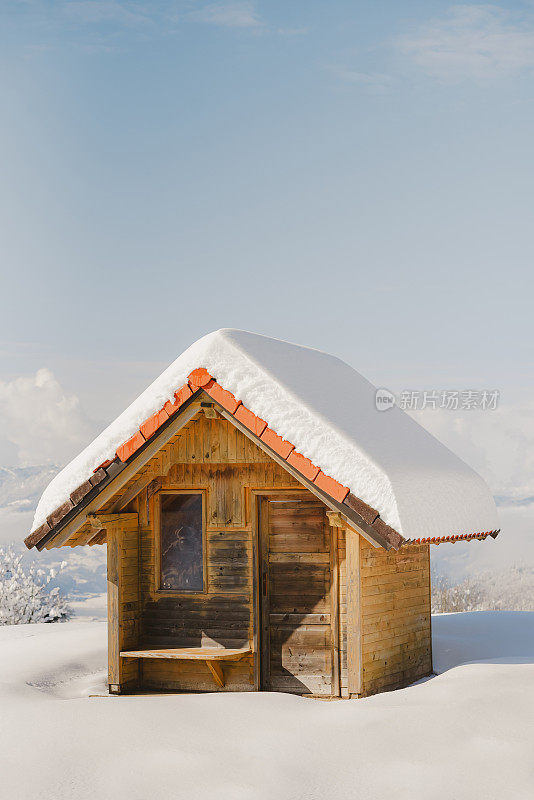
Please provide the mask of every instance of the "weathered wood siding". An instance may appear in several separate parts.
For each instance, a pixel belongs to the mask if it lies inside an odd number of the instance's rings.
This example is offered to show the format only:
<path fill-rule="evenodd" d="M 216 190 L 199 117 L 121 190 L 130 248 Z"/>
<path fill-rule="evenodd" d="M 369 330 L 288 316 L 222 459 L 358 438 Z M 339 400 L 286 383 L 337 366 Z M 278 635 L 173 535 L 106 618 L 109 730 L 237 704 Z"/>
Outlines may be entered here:
<path fill-rule="evenodd" d="M 363 694 L 368 695 L 387 689 L 392 689 L 407 685 L 432 672 L 430 597 L 430 563 L 429 544 L 405 546 L 399 551 L 386 551 L 372 547 L 360 538 L 361 606 L 361 649 Z"/>
<path fill-rule="evenodd" d="M 175 690 L 215 690 L 215 684 L 204 662 L 119 658 L 123 649 L 203 646 L 242 647 L 259 636 L 253 625 L 259 597 L 255 574 L 257 535 L 255 493 L 299 489 L 299 495 L 321 506 L 297 481 L 228 421 L 199 414 L 167 444 L 103 507 L 100 512 L 137 511 L 139 531 L 115 534 L 108 530 L 109 684 L 123 690 L 138 687 Z M 272 622 L 280 627 L 274 630 L 272 658 L 279 659 L 286 672 L 274 677 L 272 689 L 291 689 L 288 683 L 299 681 L 307 691 L 357 696 L 406 685 L 431 671 L 429 545 L 412 546 L 389 552 L 373 547 L 352 532 L 326 525 L 319 536 L 298 526 L 298 511 L 290 521 L 282 506 L 278 507 L 269 536 L 269 581 L 272 592 Z M 172 490 L 204 490 L 207 558 L 205 593 L 179 594 L 157 591 L 155 509 L 159 491 Z M 255 689 L 259 684 L 258 656 L 224 663 L 225 691 Z M 88 541 L 92 530 L 85 524 L 76 535 L 79 542 Z M 313 603 L 303 606 L 301 600 L 314 592 Z"/>
<path fill-rule="evenodd" d="M 140 590 L 140 646 L 154 648 L 216 646 L 239 648 L 254 640 L 254 541 L 255 531 L 252 489 L 297 488 L 298 483 L 230 423 L 221 419 L 207 419 L 201 415 L 186 426 L 173 441 L 148 466 L 151 481 L 135 500 L 140 516 L 139 540 L 140 544 L 139 574 Z M 206 506 L 206 591 L 201 595 L 157 592 L 155 508 L 159 492 L 173 489 L 203 489 Z M 141 684 L 147 688 L 212 691 L 216 688 L 205 664 L 201 662 L 143 660 Z M 254 655 L 235 662 L 224 662 L 225 691 L 255 689 Z"/>
<path fill-rule="evenodd" d="M 297 693 L 330 695 L 339 693 L 334 678 L 334 660 L 337 650 L 334 646 L 332 606 L 338 605 L 332 599 L 331 529 L 326 518 L 324 505 L 306 492 L 299 499 L 281 498 L 263 501 L 261 506 L 263 547 L 262 569 L 265 575 L 265 592 L 262 596 L 264 627 L 263 657 L 264 661 L 263 685 L 266 689 Z"/>
<path fill-rule="evenodd" d="M 139 670 L 137 661 L 120 658 L 119 654 L 121 650 L 129 649 L 136 646 L 139 639 L 139 615 L 140 609 L 138 571 L 138 532 L 134 531 L 108 532 L 107 557 L 108 619 L 108 683 L 112 691 L 121 691 L 136 688 L 138 684 Z"/>
<path fill-rule="evenodd" d="M 238 648 L 248 644 L 253 638 L 253 558 L 252 531 L 221 527 L 206 532 L 207 561 L 206 594 L 200 595 L 157 593 L 155 585 L 155 534 L 149 522 L 140 530 L 141 556 L 140 562 L 141 614 L 141 646 L 155 648 L 218 646 Z M 200 662 L 142 661 L 143 685 L 148 687 L 205 690 L 213 691 L 215 687 L 206 665 Z M 224 664 L 225 690 L 245 690 L 254 688 L 253 673 L 253 657 L 236 662 Z M 170 484 L 174 488 L 197 488 L 184 482 L 180 484 L 175 480 Z"/>
<path fill-rule="evenodd" d="M 339 592 L 339 641 L 338 645 L 339 649 L 340 677 L 340 693 L 341 697 L 349 697 L 348 682 L 347 649 L 347 584 L 346 561 L 346 530 L 338 528 L 333 528 L 333 532 L 337 537 L 337 553 Z"/>

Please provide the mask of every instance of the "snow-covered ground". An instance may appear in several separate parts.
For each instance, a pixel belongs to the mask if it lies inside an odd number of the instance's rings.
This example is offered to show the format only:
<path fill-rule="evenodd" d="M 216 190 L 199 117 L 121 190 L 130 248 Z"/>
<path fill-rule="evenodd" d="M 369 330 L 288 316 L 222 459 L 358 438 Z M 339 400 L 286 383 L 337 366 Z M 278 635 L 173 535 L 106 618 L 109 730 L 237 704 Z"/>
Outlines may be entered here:
<path fill-rule="evenodd" d="M 325 702 L 272 693 L 97 697 L 105 688 L 106 633 L 104 621 L 75 621 L 63 624 L 0 627 L 0 795 L 7 798 L 50 800 L 122 800 L 150 800 L 158 798 L 235 800 L 261 798 L 316 800 L 327 798 L 457 800 L 530 800 L 534 795 L 534 613 L 504 612 L 476 612 L 433 618 L 435 668 L 442 674 L 408 688 L 359 701 Z"/>

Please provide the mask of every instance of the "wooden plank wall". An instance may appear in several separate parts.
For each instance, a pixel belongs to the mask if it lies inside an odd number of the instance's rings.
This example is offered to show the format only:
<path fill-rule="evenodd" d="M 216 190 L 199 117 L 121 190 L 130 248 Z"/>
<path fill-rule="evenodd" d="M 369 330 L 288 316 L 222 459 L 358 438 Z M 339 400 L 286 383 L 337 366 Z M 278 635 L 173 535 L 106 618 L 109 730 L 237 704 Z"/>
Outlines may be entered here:
<path fill-rule="evenodd" d="M 199 416 L 185 427 L 175 440 L 147 466 L 153 481 L 138 495 L 135 506 L 139 513 L 140 647 L 193 647 L 218 645 L 230 648 L 242 647 L 253 640 L 254 536 L 252 488 L 298 488 L 298 482 L 227 421 Z M 156 584 L 154 509 L 158 490 L 203 489 L 206 507 L 207 582 L 205 595 L 158 594 Z M 143 687 L 177 690 L 216 690 L 211 676 L 204 662 L 186 661 L 142 660 L 141 668 Z M 224 663 L 225 691 L 254 690 L 254 656 L 237 661 Z"/>
<path fill-rule="evenodd" d="M 363 694 L 368 695 L 384 690 L 398 688 L 409 684 L 432 672 L 430 598 L 430 561 L 429 544 L 405 546 L 399 551 L 376 549 L 360 538 L 361 604 L 361 622 L 362 638 L 361 645 Z"/>
<path fill-rule="evenodd" d="M 339 643 L 340 683 L 340 695 L 345 698 L 349 698 L 348 681 L 347 650 L 347 587 L 346 564 L 346 530 L 338 528 L 333 528 L 333 534 L 337 535 L 337 553 L 339 590 Z"/>
<path fill-rule="evenodd" d="M 267 628 L 264 645 L 264 684 L 267 689 L 301 694 L 338 695 L 337 672 L 334 665 L 337 649 L 333 645 L 333 632 L 336 627 L 333 623 L 332 611 L 337 611 L 337 603 L 331 592 L 338 586 L 331 576 L 332 532 L 327 520 L 323 503 L 305 492 L 298 499 L 284 498 L 262 501 L 263 569 L 268 576 L 268 593 L 265 598 L 264 619 Z"/>
<path fill-rule="evenodd" d="M 140 530 L 140 585 L 142 602 L 141 621 L 141 647 L 185 647 L 218 646 L 237 648 L 247 645 L 253 636 L 253 550 L 251 529 L 238 531 L 230 529 L 207 530 L 207 592 L 203 595 L 157 595 L 155 584 L 155 560 L 154 533 L 149 520 Z M 212 691 L 216 688 L 205 664 L 193 661 L 155 661 L 143 661 L 143 686 L 155 688 L 207 690 Z M 223 664 L 225 676 L 225 690 L 248 690 L 253 688 L 253 658 Z M 191 484 L 174 480 L 168 488 L 192 488 Z"/>
<path fill-rule="evenodd" d="M 117 538 L 108 531 L 109 567 L 108 593 L 111 615 L 117 622 L 110 626 L 110 685 L 126 688 L 136 686 L 177 690 L 215 690 L 215 686 L 203 662 L 131 660 L 118 659 L 119 650 L 140 647 L 219 645 L 238 648 L 252 639 L 254 581 L 253 577 L 255 525 L 251 490 L 303 489 L 296 480 L 226 420 L 198 416 L 179 432 L 151 461 L 102 508 L 100 512 L 122 509 L 139 512 L 139 533 L 122 532 Z M 338 585 L 334 589 L 339 606 L 338 644 L 340 696 L 354 696 L 354 677 L 349 677 L 348 642 L 354 643 L 354 625 L 361 627 L 361 696 L 403 686 L 431 672 L 429 545 L 403 547 L 399 552 L 376 549 L 360 538 L 358 556 L 361 579 L 359 596 L 351 596 L 351 603 L 359 603 L 359 616 L 350 622 L 347 610 L 347 534 L 343 529 L 331 528 L 336 541 L 332 548 L 338 568 Z M 207 517 L 207 591 L 203 596 L 156 594 L 155 575 L 154 503 L 158 491 L 167 489 L 206 489 Z M 254 658 L 224 664 L 227 691 L 254 689 Z M 81 543 L 88 534 L 82 527 L 77 537 Z"/>

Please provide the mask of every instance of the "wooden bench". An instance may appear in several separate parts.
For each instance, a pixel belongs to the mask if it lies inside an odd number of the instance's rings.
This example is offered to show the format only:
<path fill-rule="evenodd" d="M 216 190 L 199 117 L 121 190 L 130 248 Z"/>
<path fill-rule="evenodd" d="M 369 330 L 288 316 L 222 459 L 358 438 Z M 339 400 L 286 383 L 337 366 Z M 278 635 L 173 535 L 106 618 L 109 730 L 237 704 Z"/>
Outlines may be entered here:
<path fill-rule="evenodd" d="M 210 647 L 163 649 L 145 649 L 119 652 L 122 658 L 142 658 L 188 660 L 199 660 L 204 661 L 216 684 L 223 688 L 225 684 L 223 669 L 219 662 L 228 661 L 237 661 L 253 652 L 250 645 L 239 649 L 231 649 Z"/>

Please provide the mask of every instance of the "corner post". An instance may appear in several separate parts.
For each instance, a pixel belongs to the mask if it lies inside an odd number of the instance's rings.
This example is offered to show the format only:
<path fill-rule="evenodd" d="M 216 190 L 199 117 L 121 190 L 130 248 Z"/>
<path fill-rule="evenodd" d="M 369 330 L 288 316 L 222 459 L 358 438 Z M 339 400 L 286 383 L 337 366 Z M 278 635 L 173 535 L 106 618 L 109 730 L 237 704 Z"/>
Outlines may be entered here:
<path fill-rule="evenodd" d="M 346 554 L 345 558 L 346 568 L 346 611 L 348 694 L 349 698 L 359 698 L 363 693 L 362 655 L 361 604 L 360 536 L 354 529 L 350 527 L 342 516 L 335 512 L 327 512 L 330 525 L 337 535 L 339 530 L 344 530 L 345 536 Z"/>
<path fill-rule="evenodd" d="M 120 672 L 120 642 L 119 631 L 120 627 L 119 576 L 119 542 L 118 533 L 115 527 L 110 526 L 107 530 L 107 603 L 108 625 L 108 677 L 109 693 L 120 694 L 121 689 Z"/>
<path fill-rule="evenodd" d="M 338 544 L 339 536 L 338 515 L 327 511 L 327 516 L 329 528 L 330 548 L 330 611 L 332 646 L 332 696 L 341 697 L 341 675 L 340 618 L 339 573 Z"/>
<path fill-rule="evenodd" d="M 105 527 L 107 534 L 107 588 L 108 610 L 108 685 L 110 694 L 120 694 L 136 687 L 138 683 L 139 668 L 136 660 L 125 659 L 120 656 L 122 650 L 135 648 L 138 644 L 139 618 L 139 587 L 138 576 L 133 578 L 125 572 L 133 566 L 136 574 L 138 567 L 138 531 L 137 514 L 96 515 L 95 520 Z"/>
<path fill-rule="evenodd" d="M 348 684 L 349 697 L 359 697 L 363 694 L 362 667 L 362 658 L 361 602 L 360 540 L 360 536 L 352 529 L 346 528 L 346 559 L 347 581 L 347 650 Z"/>

